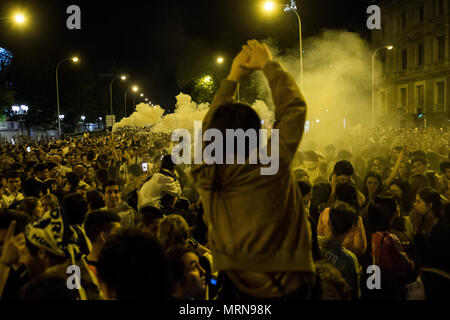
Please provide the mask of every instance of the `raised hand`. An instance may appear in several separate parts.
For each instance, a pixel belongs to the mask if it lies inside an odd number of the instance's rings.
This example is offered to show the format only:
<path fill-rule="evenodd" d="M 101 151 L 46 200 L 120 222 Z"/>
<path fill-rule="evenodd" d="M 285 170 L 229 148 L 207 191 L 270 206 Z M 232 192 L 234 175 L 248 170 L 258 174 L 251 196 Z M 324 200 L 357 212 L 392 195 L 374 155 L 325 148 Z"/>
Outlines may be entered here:
<path fill-rule="evenodd" d="M 242 50 L 240 51 L 234 59 L 231 68 L 230 72 L 227 78 L 228 80 L 237 82 L 244 76 L 250 73 L 251 70 L 246 69 L 241 66 L 250 59 L 250 56 L 251 52 L 248 46 L 243 46 Z"/>
<path fill-rule="evenodd" d="M 251 70 L 262 70 L 269 61 L 272 61 L 272 56 L 268 47 L 264 44 L 259 43 L 256 39 L 247 41 L 247 45 L 251 52 L 250 59 L 242 64 L 242 67 Z"/>

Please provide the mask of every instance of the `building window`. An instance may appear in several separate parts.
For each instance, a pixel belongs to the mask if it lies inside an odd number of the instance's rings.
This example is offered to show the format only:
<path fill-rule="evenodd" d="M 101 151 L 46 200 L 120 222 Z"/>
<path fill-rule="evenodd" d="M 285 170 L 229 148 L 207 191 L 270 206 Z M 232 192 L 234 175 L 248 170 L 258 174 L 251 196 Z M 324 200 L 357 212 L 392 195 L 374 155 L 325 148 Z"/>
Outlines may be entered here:
<path fill-rule="evenodd" d="M 442 80 L 440 81 L 436 81 L 435 84 L 435 111 L 437 112 L 441 112 L 445 111 L 445 82 L 446 81 Z"/>
<path fill-rule="evenodd" d="M 399 91 L 399 108 L 403 113 L 407 112 L 407 88 L 405 87 L 401 87 Z"/>
<path fill-rule="evenodd" d="M 425 104 L 425 88 L 424 84 L 419 84 L 421 85 L 416 85 L 416 102 L 415 107 L 416 105 L 416 110 L 419 108 L 424 108 Z"/>
<path fill-rule="evenodd" d="M 387 94 L 386 90 L 381 90 L 379 93 L 379 113 L 382 114 L 387 114 Z"/>
<path fill-rule="evenodd" d="M 424 63 L 424 43 L 419 43 L 417 46 L 417 64 L 418 66 L 422 66 Z"/>
<path fill-rule="evenodd" d="M 437 37 L 437 59 L 438 61 L 442 61 L 444 60 L 445 52 L 445 40 L 444 36 L 439 36 L 441 37 Z"/>
<path fill-rule="evenodd" d="M 402 69 L 407 69 L 407 49 L 403 49 L 401 52 L 401 61 Z"/>
<path fill-rule="evenodd" d="M 401 17 L 401 28 L 402 30 L 406 29 L 407 13 L 405 9 L 403 12 L 402 10 Z"/>
<path fill-rule="evenodd" d="M 418 23 L 422 23 L 424 20 L 424 3 L 421 3 L 417 9 L 417 21 Z"/>

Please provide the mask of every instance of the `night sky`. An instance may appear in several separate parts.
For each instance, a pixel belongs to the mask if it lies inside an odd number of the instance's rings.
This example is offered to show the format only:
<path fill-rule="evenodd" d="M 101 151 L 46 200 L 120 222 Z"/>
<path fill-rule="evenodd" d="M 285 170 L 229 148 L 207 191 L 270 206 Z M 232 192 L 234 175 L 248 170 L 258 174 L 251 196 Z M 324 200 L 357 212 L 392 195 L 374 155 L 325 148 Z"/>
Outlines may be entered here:
<path fill-rule="evenodd" d="M 30 22 L 26 28 L 19 29 L 3 22 L 0 26 L 0 46 L 9 50 L 15 55 L 7 76 L 17 93 L 16 99 L 32 104 L 34 100 L 45 101 L 44 104 L 55 105 L 55 68 L 58 61 L 75 54 L 79 55 L 81 62 L 77 67 L 65 63 L 60 72 L 62 99 L 76 99 L 80 92 L 72 93 L 68 88 L 77 77 L 79 83 L 71 88 L 80 88 L 90 84 L 94 76 L 96 83 L 96 103 L 104 105 L 105 109 L 109 106 L 109 74 L 126 73 L 130 75 L 132 83 L 137 83 L 153 103 L 166 107 L 172 107 L 179 90 L 176 79 L 177 64 L 187 48 L 198 40 L 225 57 L 232 59 L 244 42 L 249 38 L 264 39 L 270 37 L 280 40 L 280 47 L 296 48 L 298 44 L 298 29 L 295 14 L 281 11 L 269 17 L 263 14 L 260 8 L 262 1 L 254 0 L 204 0 L 162 1 L 158 0 L 138 1 L 65 1 L 57 0 L 23 1 L 2 0 L 0 6 L 0 16 L 7 16 L 12 8 L 22 8 L 29 16 Z M 371 4 L 371 0 L 303 0 L 297 1 L 303 26 L 303 39 L 319 33 L 323 29 L 340 29 L 357 32 L 369 40 L 370 34 L 366 28 L 366 8 Z M 66 25 L 67 15 L 66 8 L 74 3 L 81 8 L 81 30 L 67 30 Z M 125 84 L 114 83 L 116 104 L 122 106 Z M 279 3 L 288 4 L 288 0 L 278 0 Z"/>

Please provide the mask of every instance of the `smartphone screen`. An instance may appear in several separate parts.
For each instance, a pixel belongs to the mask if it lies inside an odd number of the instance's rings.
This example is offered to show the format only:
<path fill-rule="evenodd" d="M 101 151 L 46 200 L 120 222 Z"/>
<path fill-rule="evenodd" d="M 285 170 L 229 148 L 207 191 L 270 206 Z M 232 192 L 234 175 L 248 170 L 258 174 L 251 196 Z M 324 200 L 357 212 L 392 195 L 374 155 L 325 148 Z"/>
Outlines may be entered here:
<path fill-rule="evenodd" d="M 148 168 L 148 166 L 147 162 L 143 162 L 142 165 L 142 170 L 145 172 L 147 172 Z"/>

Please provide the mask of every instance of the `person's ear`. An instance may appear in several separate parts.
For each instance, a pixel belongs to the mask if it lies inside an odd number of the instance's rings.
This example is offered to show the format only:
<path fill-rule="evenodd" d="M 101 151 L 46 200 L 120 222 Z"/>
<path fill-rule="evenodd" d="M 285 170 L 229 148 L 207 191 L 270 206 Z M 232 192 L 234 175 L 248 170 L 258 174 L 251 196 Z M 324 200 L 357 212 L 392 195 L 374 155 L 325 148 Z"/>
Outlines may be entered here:
<path fill-rule="evenodd" d="M 105 232 L 100 232 L 98 236 L 99 241 L 102 241 L 100 242 L 105 243 L 107 238 L 107 236 Z"/>

